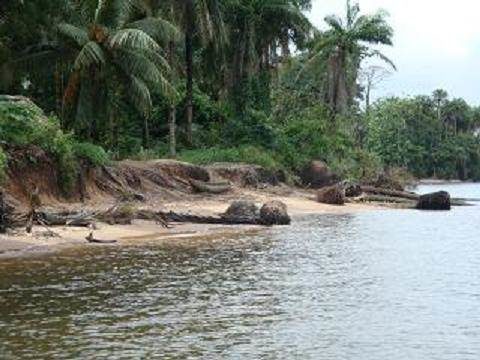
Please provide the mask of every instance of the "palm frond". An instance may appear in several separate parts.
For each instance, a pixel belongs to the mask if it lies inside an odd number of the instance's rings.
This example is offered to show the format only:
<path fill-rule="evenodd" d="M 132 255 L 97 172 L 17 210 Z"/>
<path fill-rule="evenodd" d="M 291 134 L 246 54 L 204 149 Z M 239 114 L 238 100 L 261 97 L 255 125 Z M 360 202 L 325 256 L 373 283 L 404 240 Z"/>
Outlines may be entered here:
<path fill-rule="evenodd" d="M 70 24 L 64 23 L 60 23 L 57 27 L 58 32 L 62 35 L 73 41 L 78 45 L 80 46 L 84 46 L 89 40 L 88 34 L 85 30 Z"/>
<path fill-rule="evenodd" d="M 160 51 L 161 49 L 157 42 L 145 32 L 141 30 L 137 29 L 123 29 L 118 31 L 114 34 L 108 39 L 108 45 L 113 49 L 125 48 L 134 49 L 147 49 L 153 51 Z"/>
<path fill-rule="evenodd" d="M 397 68 L 393 61 L 381 52 L 378 50 L 372 49 L 368 49 L 364 48 L 362 52 L 362 56 L 367 57 L 377 57 L 383 61 L 387 64 L 391 66 L 396 72 Z"/>
<path fill-rule="evenodd" d="M 352 28 L 358 15 L 360 11 L 360 7 L 358 3 L 356 1 L 352 6 L 350 0 L 347 0 L 347 26 L 348 28 Z"/>
<path fill-rule="evenodd" d="M 149 17 L 144 19 L 133 22 L 126 25 L 127 28 L 133 29 L 137 29 L 143 31 L 151 37 L 159 42 L 166 43 L 171 40 L 176 41 L 180 41 L 181 37 L 181 33 L 179 29 L 173 24 L 169 21 L 165 19 L 156 17 Z"/>
<path fill-rule="evenodd" d="M 143 80 L 140 79 L 135 76 L 130 76 L 130 81 L 131 97 L 133 104 L 142 115 L 148 118 L 150 116 L 152 108 L 152 101 L 150 91 L 148 87 Z"/>
<path fill-rule="evenodd" d="M 93 41 L 89 41 L 81 50 L 77 56 L 74 65 L 74 70 L 83 70 L 93 65 L 100 65 L 105 63 L 106 58 L 103 50 L 100 45 Z"/>
<path fill-rule="evenodd" d="M 380 11 L 373 15 L 368 15 L 359 17 L 355 24 L 353 30 L 353 34 L 354 38 L 363 41 L 376 44 L 392 45 L 393 29 L 386 21 L 387 13 L 383 11 Z"/>
<path fill-rule="evenodd" d="M 131 20 L 133 14 L 138 11 L 146 13 L 148 9 L 144 0 L 115 0 L 115 11 L 116 9 L 119 25 L 120 27 L 127 23 Z"/>
<path fill-rule="evenodd" d="M 134 76 L 152 87 L 157 87 L 164 94 L 168 97 L 175 95 L 176 91 L 164 75 L 156 61 L 160 61 L 158 57 L 153 59 L 151 54 L 133 51 L 126 49 L 121 49 L 116 52 L 115 61 L 122 70 L 123 73 L 128 76 Z"/>
<path fill-rule="evenodd" d="M 335 15 L 330 15 L 326 17 L 325 16 L 324 20 L 332 29 L 336 31 L 342 32 L 344 31 L 343 26 L 344 26 L 343 23 L 342 19 Z"/>
<path fill-rule="evenodd" d="M 297 81 L 300 79 L 304 72 L 312 68 L 319 61 L 325 62 L 328 57 L 328 52 L 319 51 L 315 53 L 314 54 L 314 55 L 309 58 L 301 68 L 298 73 L 295 80 Z"/>
<path fill-rule="evenodd" d="M 219 0 L 197 0 L 195 3 L 195 11 L 197 19 L 197 27 L 199 30 L 200 37 L 204 44 L 213 43 L 216 47 L 224 45 L 228 42 L 228 38 L 222 12 L 219 6 Z"/>

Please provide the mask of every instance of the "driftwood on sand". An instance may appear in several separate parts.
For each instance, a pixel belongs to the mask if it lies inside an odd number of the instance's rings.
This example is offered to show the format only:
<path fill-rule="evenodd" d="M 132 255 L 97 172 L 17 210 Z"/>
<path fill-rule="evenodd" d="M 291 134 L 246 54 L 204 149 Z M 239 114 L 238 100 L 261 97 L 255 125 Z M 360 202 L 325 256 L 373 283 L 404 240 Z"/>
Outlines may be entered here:
<path fill-rule="evenodd" d="M 232 188 L 231 184 L 227 182 L 209 183 L 196 180 L 192 179 L 190 179 L 190 183 L 194 189 L 198 192 L 208 193 L 215 194 L 220 194 L 225 193 L 231 190 Z"/>
<path fill-rule="evenodd" d="M 391 196 L 379 195 L 369 195 L 367 194 L 362 196 L 358 197 L 357 201 L 360 202 L 372 202 L 385 203 L 398 204 L 402 204 L 414 207 L 417 201 L 405 198 Z"/>
<path fill-rule="evenodd" d="M 85 239 L 90 243 L 105 244 L 110 244 L 117 243 L 117 240 L 102 240 L 94 238 L 92 231 Z"/>
<path fill-rule="evenodd" d="M 370 186 L 361 186 L 361 189 L 363 193 L 375 195 L 380 195 L 390 197 L 407 199 L 416 201 L 421 197 L 417 194 L 411 192 L 394 190 L 388 189 L 378 188 Z"/>

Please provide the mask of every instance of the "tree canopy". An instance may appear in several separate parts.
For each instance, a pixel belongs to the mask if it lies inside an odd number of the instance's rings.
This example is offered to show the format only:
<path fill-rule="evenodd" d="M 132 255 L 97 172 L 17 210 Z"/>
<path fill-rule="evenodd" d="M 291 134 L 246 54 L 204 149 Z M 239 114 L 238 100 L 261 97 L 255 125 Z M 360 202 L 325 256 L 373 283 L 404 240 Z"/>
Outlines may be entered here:
<path fill-rule="evenodd" d="M 311 0 L 46 0 L 30 1 L 8 0 L 0 4 L 0 89 L 1 93 L 27 96 L 44 109 L 58 128 L 67 135 L 63 140 L 102 147 L 111 159 L 173 157 L 198 162 L 225 161 L 247 161 L 281 169 L 293 174 L 312 159 L 327 160 L 334 170 L 350 178 L 361 178 L 394 168 L 401 168 L 419 177 L 480 178 L 480 148 L 479 143 L 480 109 L 451 96 L 443 89 L 432 89 L 432 95 L 402 98 L 375 99 L 375 88 L 395 70 L 394 59 L 387 58 L 381 50 L 394 44 L 394 33 L 385 10 L 365 15 L 357 2 L 346 0 L 345 14 L 326 16 L 325 20 L 326 31 L 319 31 L 308 19 Z M 0 133 L 0 145 L 17 138 Z M 5 164 L 3 152 L 0 163 Z M 1 114 L 14 111 L 9 108 Z"/>

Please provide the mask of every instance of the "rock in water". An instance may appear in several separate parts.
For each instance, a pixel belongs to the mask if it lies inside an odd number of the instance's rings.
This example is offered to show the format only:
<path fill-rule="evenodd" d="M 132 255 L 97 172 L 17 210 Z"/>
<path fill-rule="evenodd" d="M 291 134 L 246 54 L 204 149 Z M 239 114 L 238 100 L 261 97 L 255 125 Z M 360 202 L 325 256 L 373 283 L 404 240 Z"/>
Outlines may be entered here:
<path fill-rule="evenodd" d="M 241 222 L 254 224 L 257 220 L 259 215 L 259 210 L 257 206 L 254 202 L 250 201 L 234 201 L 227 210 L 222 216 L 226 220 L 232 222 L 240 223 Z"/>
<path fill-rule="evenodd" d="M 317 195 L 317 201 L 321 203 L 333 205 L 345 205 L 345 190 L 340 184 L 335 185 L 318 190 Z"/>
<path fill-rule="evenodd" d="M 291 219 L 287 211 L 287 206 L 283 202 L 277 201 L 272 201 L 264 204 L 260 211 L 260 220 L 261 224 L 270 226 L 273 225 L 288 225 L 291 223 Z"/>
<path fill-rule="evenodd" d="M 340 180 L 338 176 L 332 172 L 328 167 L 327 164 L 322 161 L 313 161 L 301 171 L 300 176 L 303 184 L 312 188 L 317 189 L 334 184 Z"/>
<path fill-rule="evenodd" d="M 451 210 L 451 204 L 450 193 L 443 191 L 433 193 L 422 195 L 418 201 L 417 205 L 417 209 L 424 210 Z"/>

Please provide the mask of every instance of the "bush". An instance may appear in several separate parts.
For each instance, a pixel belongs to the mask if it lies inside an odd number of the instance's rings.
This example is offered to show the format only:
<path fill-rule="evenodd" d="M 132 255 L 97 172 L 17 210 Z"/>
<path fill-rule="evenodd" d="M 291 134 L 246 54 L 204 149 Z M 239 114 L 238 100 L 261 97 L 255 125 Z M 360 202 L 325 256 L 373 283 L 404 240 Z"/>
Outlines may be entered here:
<path fill-rule="evenodd" d="M 106 165 L 109 161 L 109 157 L 105 150 L 101 147 L 93 144 L 84 142 L 74 143 L 73 148 L 74 153 L 77 158 L 85 160 L 92 166 L 101 166 Z"/>
<path fill-rule="evenodd" d="M 252 146 L 242 146 L 235 148 L 224 148 L 214 147 L 206 149 L 182 151 L 179 155 L 179 160 L 201 165 L 210 164 L 220 162 L 245 163 L 259 165 L 267 169 L 276 170 L 281 169 L 282 165 L 276 160 L 272 153 L 258 147 Z"/>
<path fill-rule="evenodd" d="M 46 117 L 39 108 L 28 100 L 12 102 L 6 101 L 0 101 L 0 132 L 1 136 L 0 141 L 10 144 L 22 146 L 33 144 L 40 147 L 55 159 L 60 177 L 60 186 L 66 194 L 70 193 L 75 184 L 78 173 L 78 161 L 80 157 L 89 161 L 94 165 L 99 165 L 103 164 L 108 160 L 108 156 L 102 148 L 88 143 L 78 143 L 72 134 L 64 133 L 57 118 L 53 117 Z M 0 158 L 0 168 L 2 162 Z"/>
<path fill-rule="evenodd" d="M 352 150 L 347 156 L 339 158 L 333 159 L 330 164 L 331 169 L 342 178 L 347 180 L 363 182 L 369 182 L 376 178 L 382 171 L 382 163 L 379 157 L 372 153 L 360 149 L 356 150 Z"/>

